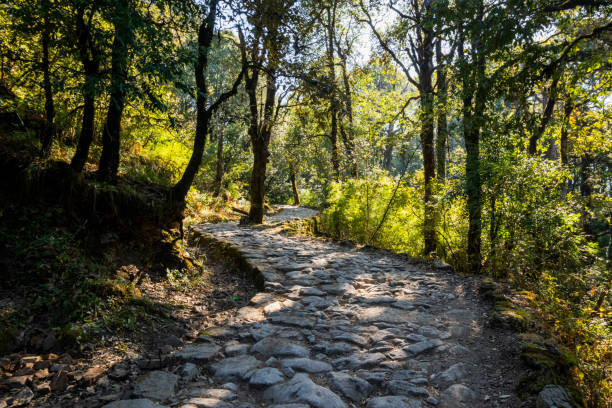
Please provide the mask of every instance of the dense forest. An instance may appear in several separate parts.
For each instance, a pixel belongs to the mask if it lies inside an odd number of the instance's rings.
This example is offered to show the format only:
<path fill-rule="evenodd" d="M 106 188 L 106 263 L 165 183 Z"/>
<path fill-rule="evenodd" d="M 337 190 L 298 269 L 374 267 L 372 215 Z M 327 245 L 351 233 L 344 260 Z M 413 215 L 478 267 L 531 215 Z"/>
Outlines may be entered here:
<path fill-rule="evenodd" d="M 55 338 L 77 342 L 102 318 L 106 330 L 126 330 L 140 319 L 137 314 L 117 317 L 120 293 L 136 304 L 142 273 L 160 273 L 176 283 L 195 262 L 186 249 L 189 224 L 235 220 L 245 225 L 261 224 L 276 204 L 300 205 L 319 210 L 314 233 L 335 240 L 380 248 L 430 262 L 446 262 L 459 274 L 475 274 L 510 286 L 527 300 L 537 322 L 577 360 L 569 375 L 587 407 L 607 407 L 612 398 L 612 5 L 603 0 L 382 0 L 4 0 L 0 5 L 0 158 L 2 197 L 0 201 L 2 298 L 19 291 L 26 301 L 0 308 L 0 353 L 13 351 L 13 338 L 32 324 L 55 329 Z M 132 249 L 142 261 L 135 276 L 120 280 L 113 273 Z M 30 317 L 39 310 L 53 311 L 42 322 Z M 182 257 L 160 261 L 162 249 Z M 142 298 L 138 306 L 145 310 L 156 308 Z"/>

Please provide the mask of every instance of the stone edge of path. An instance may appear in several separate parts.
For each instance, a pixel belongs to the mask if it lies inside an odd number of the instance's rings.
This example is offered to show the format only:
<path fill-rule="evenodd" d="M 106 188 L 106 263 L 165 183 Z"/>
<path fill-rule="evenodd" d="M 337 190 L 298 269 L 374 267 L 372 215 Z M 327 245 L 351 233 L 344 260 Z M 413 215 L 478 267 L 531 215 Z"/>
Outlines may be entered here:
<path fill-rule="evenodd" d="M 217 237 L 212 234 L 203 231 L 197 228 L 191 227 L 190 229 L 191 233 L 195 236 L 194 240 L 197 245 L 201 245 L 203 243 L 207 244 L 226 255 L 230 256 L 233 260 L 237 262 L 239 267 L 246 269 L 255 286 L 258 291 L 264 291 L 266 282 L 271 282 L 276 277 L 276 274 L 272 272 L 268 272 L 263 268 L 258 265 L 252 260 L 247 258 L 242 250 L 230 242 L 221 238 Z M 265 276 L 273 273 L 274 276 Z"/>

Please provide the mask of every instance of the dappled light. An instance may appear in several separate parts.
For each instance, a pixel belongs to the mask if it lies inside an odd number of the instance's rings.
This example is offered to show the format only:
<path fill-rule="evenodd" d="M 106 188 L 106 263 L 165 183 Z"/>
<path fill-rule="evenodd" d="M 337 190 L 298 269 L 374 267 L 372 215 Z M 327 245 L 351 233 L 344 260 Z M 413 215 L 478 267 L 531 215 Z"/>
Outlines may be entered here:
<path fill-rule="evenodd" d="M 612 402 L 612 5 L 604 0 L 153 0 L 4 0 L 0 10 L 0 407 L 175 408 L 429 408 L 608 408 Z"/>

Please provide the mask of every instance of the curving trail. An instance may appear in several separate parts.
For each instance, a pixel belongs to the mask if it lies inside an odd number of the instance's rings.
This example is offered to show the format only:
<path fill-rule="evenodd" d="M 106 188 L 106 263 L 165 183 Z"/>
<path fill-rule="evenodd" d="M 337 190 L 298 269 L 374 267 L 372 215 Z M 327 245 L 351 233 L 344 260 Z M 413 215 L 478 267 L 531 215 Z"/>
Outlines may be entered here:
<path fill-rule="evenodd" d="M 235 247 L 265 278 L 265 290 L 259 293 L 224 326 L 208 331 L 202 342 L 188 345 L 173 355 L 174 360 L 184 363 L 172 374 L 159 370 L 159 379 L 151 379 L 152 387 L 135 387 L 135 396 L 183 408 L 205 407 L 228 408 L 266 407 L 289 408 L 341 408 L 345 407 L 390 408 L 443 407 L 447 408 L 512 407 L 528 406 L 512 394 L 522 374 L 517 342 L 512 333 L 489 328 L 485 324 L 489 307 L 481 303 L 476 294 L 478 284 L 475 279 L 425 265 L 409 263 L 405 258 L 383 251 L 361 249 L 321 240 L 283 235 L 271 228 L 252 228 L 229 224 L 197 225 L 197 233 Z M 275 222 L 304 215 L 306 210 L 289 206 L 270 221 Z M 154 391 L 167 381 L 167 375 L 171 375 L 177 390 L 157 396 Z M 190 370 L 201 371 L 204 376 L 192 381 L 186 373 Z M 115 402 L 107 407 L 138 406 Z"/>

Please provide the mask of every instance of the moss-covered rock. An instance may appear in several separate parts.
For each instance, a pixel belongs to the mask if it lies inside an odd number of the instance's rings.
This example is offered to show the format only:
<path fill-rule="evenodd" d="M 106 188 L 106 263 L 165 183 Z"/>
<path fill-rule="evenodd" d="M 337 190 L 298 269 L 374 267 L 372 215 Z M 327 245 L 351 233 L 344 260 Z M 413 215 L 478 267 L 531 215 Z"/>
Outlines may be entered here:
<path fill-rule="evenodd" d="M 525 397 L 539 393 L 542 389 L 551 384 L 563 386 L 569 392 L 570 398 L 574 407 L 580 407 L 584 406 L 580 397 L 580 394 L 573 385 L 571 371 L 577 364 L 576 358 L 570 353 L 561 350 L 549 343 L 534 343 L 526 342 L 521 345 L 521 356 L 526 365 L 533 369 L 532 374 L 522 379 L 517 387 L 517 394 L 522 397 Z"/>

